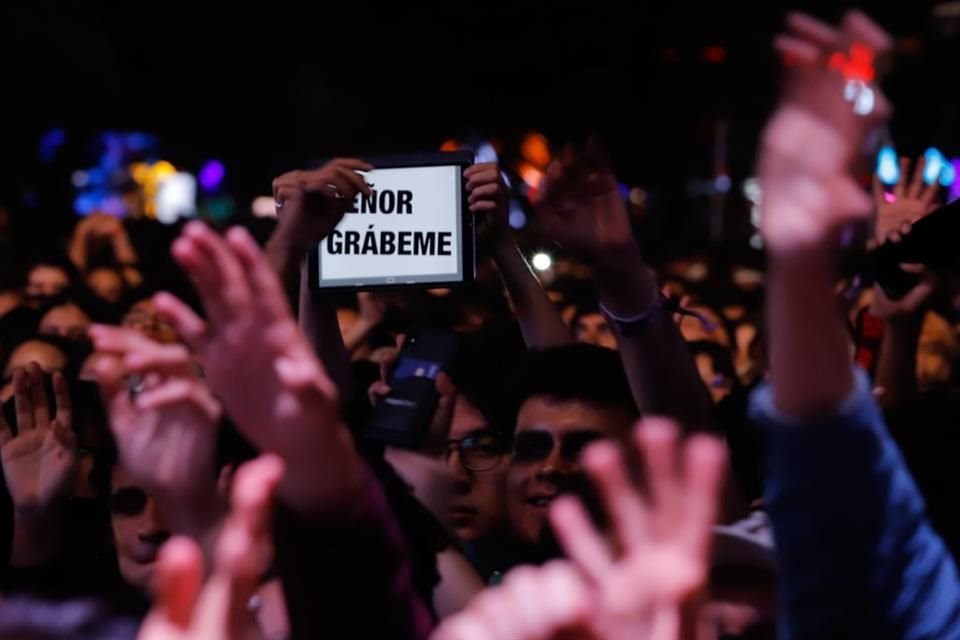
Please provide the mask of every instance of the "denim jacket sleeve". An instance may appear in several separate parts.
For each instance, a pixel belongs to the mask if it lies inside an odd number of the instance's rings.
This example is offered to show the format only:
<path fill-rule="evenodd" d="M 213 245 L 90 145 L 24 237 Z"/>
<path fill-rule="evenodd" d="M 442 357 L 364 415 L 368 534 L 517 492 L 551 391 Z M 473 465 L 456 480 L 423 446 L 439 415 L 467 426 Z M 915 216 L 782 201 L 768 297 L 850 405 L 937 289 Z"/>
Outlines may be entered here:
<path fill-rule="evenodd" d="M 771 387 L 758 388 L 751 401 L 751 418 L 764 429 L 766 470 L 765 502 L 772 521 L 776 541 L 782 638 L 865 638 L 876 639 L 960 638 L 960 584 L 954 560 L 927 519 L 923 500 L 874 402 L 868 377 L 858 370 L 854 392 L 832 413 L 813 420 L 800 420 L 780 414 L 774 405 Z"/>

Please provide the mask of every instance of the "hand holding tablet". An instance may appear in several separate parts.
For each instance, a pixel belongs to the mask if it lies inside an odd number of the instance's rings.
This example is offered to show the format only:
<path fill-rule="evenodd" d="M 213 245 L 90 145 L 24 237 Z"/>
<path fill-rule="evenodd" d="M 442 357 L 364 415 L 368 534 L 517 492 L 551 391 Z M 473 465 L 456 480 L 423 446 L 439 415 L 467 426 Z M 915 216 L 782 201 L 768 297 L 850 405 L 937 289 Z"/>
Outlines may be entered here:
<path fill-rule="evenodd" d="M 343 176 L 339 166 L 334 177 L 340 179 L 329 187 L 321 187 L 320 196 L 332 200 L 331 208 L 342 207 L 343 214 L 334 226 L 330 226 L 309 257 L 311 285 L 322 289 L 366 289 L 417 285 L 444 286 L 471 281 L 474 274 L 474 223 L 467 206 L 465 170 L 473 162 L 470 152 L 453 152 L 379 159 L 364 167 L 351 167 L 352 177 Z M 279 213 L 286 216 L 285 205 Z"/>

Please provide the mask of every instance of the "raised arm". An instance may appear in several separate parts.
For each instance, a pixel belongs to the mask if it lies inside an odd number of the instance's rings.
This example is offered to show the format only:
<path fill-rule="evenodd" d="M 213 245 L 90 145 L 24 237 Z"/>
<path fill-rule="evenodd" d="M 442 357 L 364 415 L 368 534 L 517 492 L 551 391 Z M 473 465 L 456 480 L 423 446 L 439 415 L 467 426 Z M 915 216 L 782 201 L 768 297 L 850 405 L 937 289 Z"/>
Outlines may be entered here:
<path fill-rule="evenodd" d="M 710 424 L 710 399 L 703 386 L 692 358 L 669 311 L 661 306 L 660 294 L 652 271 L 644 264 L 639 247 L 632 234 L 627 211 L 619 193 L 616 180 L 605 158 L 595 143 L 591 143 L 584 155 L 576 156 L 570 152 L 550 166 L 544 187 L 544 196 L 537 209 L 537 215 L 547 233 L 563 246 L 582 253 L 594 270 L 594 279 L 603 309 L 617 330 L 620 354 L 638 407 L 642 413 L 670 416 L 676 419 L 686 428 L 702 428 Z"/>
<path fill-rule="evenodd" d="M 527 346 L 532 349 L 544 349 L 571 343 L 572 336 L 555 306 L 547 296 L 541 284 L 528 265 L 511 234 L 508 222 L 510 194 L 496 163 L 483 163 L 469 167 L 465 172 L 469 197 L 469 209 L 478 217 L 481 244 L 489 247 L 507 292 L 513 304 L 514 312 Z"/>

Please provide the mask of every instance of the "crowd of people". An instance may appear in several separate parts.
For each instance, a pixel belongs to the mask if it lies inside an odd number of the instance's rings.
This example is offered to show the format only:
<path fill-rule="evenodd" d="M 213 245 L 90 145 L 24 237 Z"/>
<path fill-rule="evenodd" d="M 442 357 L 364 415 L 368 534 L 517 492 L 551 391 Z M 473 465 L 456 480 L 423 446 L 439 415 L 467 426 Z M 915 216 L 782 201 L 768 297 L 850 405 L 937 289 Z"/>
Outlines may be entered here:
<path fill-rule="evenodd" d="M 871 176 L 868 147 L 893 110 L 876 81 L 890 60 L 891 38 L 864 14 L 850 11 L 836 27 L 793 13 L 774 47 L 784 61 L 784 92 L 764 131 L 757 158 L 766 264 L 764 273 L 695 256 L 648 265 L 612 168 L 597 140 L 559 150 L 535 201 L 536 224 L 562 251 L 542 279 L 529 267 L 508 223 L 511 192 L 496 163 L 475 164 L 465 171 L 466 205 L 479 222 L 477 279 L 461 288 L 341 294 L 311 289 L 303 264 L 308 252 L 332 232 L 357 194 L 369 192 L 364 161 L 346 158 L 280 176 L 273 183 L 276 223 L 217 229 L 195 220 L 177 229 L 95 213 L 80 219 L 59 250 L 6 266 L 0 277 L 0 488 L 0 639 L 432 638 L 439 640 L 814 638 L 960 638 L 960 526 L 952 482 L 959 291 L 949 275 L 908 264 L 917 285 L 896 300 L 864 274 L 838 268 L 852 253 L 903 240 L 942 201 L 937 185 L 925 182 L 923 162 L 902 161 L 900 181 L 890 188 Z M 393 446 L 369 437 L 364 426 L 386 396 L 406 337 L 426 329 L 456 332 L 457 350 L 435 381 L 437 403 L 415 448 Z M 829 61 L 854 49 L 870 54 L 871 76 L 851 78 Z M 16 225 L 0 226 L 0 247 L 17 247 Z M 871 229 L 861 248 L 850 241 L 850 226 Z"/>

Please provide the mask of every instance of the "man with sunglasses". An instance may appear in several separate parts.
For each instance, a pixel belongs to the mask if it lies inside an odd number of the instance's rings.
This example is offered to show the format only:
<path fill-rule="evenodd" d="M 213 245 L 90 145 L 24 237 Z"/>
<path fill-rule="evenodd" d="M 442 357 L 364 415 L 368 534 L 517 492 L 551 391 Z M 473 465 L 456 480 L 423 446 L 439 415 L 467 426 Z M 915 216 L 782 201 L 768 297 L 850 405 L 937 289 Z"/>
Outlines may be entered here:
<path fill-rule="evenodd" d="M 561 493 L 580 485 L 580 455 L 589 443 L 602 438 L 620 439 L 626 436 L 637 413 L 617 352 L 581 343 L 531 354 L 522 374 L 518 377 L 514 402 L 516 421 L 512 457 L 506 472 L 506 502 L 512 538 L 532 554 L 530 560 L 536 560 L 547 528 L 547 516 L 550 505 Z"/>

